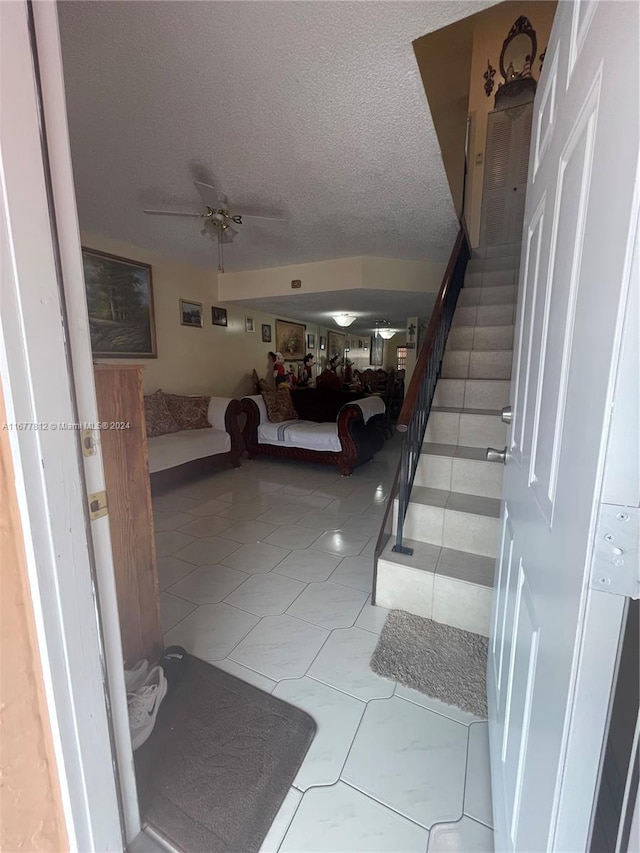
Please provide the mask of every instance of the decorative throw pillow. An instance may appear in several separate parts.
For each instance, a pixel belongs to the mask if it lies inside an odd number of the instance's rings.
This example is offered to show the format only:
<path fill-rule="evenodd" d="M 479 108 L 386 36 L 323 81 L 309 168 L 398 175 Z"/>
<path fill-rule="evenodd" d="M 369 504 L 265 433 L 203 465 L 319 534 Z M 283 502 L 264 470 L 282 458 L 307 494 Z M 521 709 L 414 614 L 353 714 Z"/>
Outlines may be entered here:
<path fill-rule="evenodd" d="M 209 396 L 185 396 L 169 394 L 164 394 L 169 411 L 182 430 L 189 430 L 196 429 L 211 428 L 207 415 L 210 398 Z"/>
<path fill-rule="evenodd" d="M 267 409 L 267 416 L 270 422 L 277 423 L 285 421 L 298 419 L 298 415 L 293 405 L 289 389 L 287 386 L 281 384 L 277 391 L 269 387 L 263 380 L 261 383 L 261 393 Z"/>
<path fill-rule="evenodd" d="M 168 407 L 162 390 L 160 389 L 150 395 L 144 396 L 144 405 L 147 437 L 154 437 L 165 434 L 179 431 L 180 427 L 173 417 Z"/>

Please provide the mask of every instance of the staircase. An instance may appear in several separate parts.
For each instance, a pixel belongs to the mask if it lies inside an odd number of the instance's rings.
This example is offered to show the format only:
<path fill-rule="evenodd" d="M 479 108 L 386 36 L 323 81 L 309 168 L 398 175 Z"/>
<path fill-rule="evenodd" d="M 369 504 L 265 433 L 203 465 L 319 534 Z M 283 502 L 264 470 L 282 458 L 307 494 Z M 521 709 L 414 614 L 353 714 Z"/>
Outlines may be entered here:
<path fill-rule="evenodd" d="M 488 637 L 498 534 L 503 465 L 485 460 L 486 447 L 504 448 L 507 438 L 507 426 L 501 420 L 501 411 L 509 402 L 520 245 L 513 245 L 475 249 L 469 261 L 447 342 L 404 525 L 404 545 L 414 550 L 412 556 L 392 552 L 395 536 L 388 541 L 377 562 L 376 605 L 400 609 Z M 397 498 L 394 510 L 394 530 L 397 513 Z"/>

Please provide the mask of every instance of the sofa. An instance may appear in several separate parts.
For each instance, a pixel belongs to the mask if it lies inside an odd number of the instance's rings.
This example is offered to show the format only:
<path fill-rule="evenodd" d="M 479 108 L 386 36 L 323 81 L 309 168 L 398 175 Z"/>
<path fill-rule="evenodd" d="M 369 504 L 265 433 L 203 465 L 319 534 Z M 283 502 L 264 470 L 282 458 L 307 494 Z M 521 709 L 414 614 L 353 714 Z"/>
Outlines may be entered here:
<path fill-rule="evenodd" d="M 225 397 L 207 397 L 168 395 L 159 390 L 145 398 L 148 457 L 152 486 L 168 484 L 188 473 L 201 473 L 213 464 L 228 464 L 238 468 L 244 447 L 239 422 L 241 408 L 239 400 Z"/>
<path fill-rule="evenodd" d="M 384 403 L 380 397 L 367 397 L 344 403 L 332 420 L 307 420 L 302 418 L 273 422 L 268 419 L 266 403 L 260 394 L 242 398 L 241 404 L 246 420 L 243 432 L 244 444 L 250 459 L 264 455 L 336 465 L 343 476 L 350 476 L 354 468 L 373 458 L 374 454 L 382 447 L 384 440 L 381 424 L 385 410 Z M 313 394 L 312 390 L 300 393 Z"/>

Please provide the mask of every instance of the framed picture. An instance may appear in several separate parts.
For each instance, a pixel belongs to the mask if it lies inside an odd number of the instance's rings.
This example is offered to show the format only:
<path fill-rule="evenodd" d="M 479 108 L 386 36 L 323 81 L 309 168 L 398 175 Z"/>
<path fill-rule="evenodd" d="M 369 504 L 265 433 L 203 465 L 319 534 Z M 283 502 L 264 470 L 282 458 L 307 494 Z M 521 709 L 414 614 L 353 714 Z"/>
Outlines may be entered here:
<path fill-rule="evenodd" d="M 202 303 L 194 302 L 187 300 L 179 299 L 180 317 L 180 321 L 182 325 L 196 327 L 203 327 L 203 307 Z"/>
<path fill-rule="evenodd" d="M 307 350 L 311 350 L 315 349 L 315 334 L 309 333 L 307 335 Z"/>
<path fill-rule="evenodd" d="M 305 352 L 305 325 L 281 320 L 276 320 L 276 351 L 280 352 L 284 355 L 285 359 L 294 360 L 300 360 L 304 358 Z"/>
<path fill-rule="evenodd" d="M 358 342 L 358 349 L 362 349 L 363 347 L 363 341 L 359 339 Z"/>
<path fill-rule="evenodd" d="M 245 318 L 245 332 L 252 333 L 255 331 L 254 326 L 254 322 L 253 318 Z"/>
<path fill-rule="evenodd" d="M 331 360 L 335 358 L 342 359 L 345 347 L 345 335 L 339 332 L 329 331 L 328 334 L 328 358 Z"/>
<path fill-rule="evenodd" d="M 326 350 L 326 337 L 324 336 L 319 336 L 319 349 L 322 351 Z"/>
<path fill-rule="evenodd" d="M 82 252 L 92 351 L 94 356 L 130 358 L 157 358 L 151 266 L 124 258 L 84 248 Z"/>
<path fill-rule="evenodd" d="M 261 328 L 262 330 L 262 342 L 271 343 L 272 339 L 272 332 L 270 324 L 262 324 Z"/>
<path fill-rule="evenodd" d="M 382 367 L 383 363 L 383 359 L 384 339 L 378 335 L 371 338 L 370 355 L 370 366 Z"/>
<path fill-rule="evenodd" d="M 228 323 L 227 316 L 227 310 L 223 308 L 216 307 L 212 307 L 212 325 L 222 326 L 226 327 Z"/>

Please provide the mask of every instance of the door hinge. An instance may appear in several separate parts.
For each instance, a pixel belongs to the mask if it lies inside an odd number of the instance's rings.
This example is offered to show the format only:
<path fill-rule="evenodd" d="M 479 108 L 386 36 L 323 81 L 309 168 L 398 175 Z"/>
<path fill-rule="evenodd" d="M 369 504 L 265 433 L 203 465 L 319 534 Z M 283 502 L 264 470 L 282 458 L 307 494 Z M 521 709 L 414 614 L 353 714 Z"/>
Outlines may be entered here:
<path fill-rule="evenodd" d="M 602 503 L 600 509 L 592 567 L 590 587 L 611 593 L 638 599 L 640 594 L 639 540 L 640 508 L 636 508 Z"/>
<path fill-rule="evenodd" d="M 95 520 L 108 514 L 108 503 L 106 490 L 89 494 L 88 500 L 90 519 Z"/>

